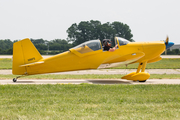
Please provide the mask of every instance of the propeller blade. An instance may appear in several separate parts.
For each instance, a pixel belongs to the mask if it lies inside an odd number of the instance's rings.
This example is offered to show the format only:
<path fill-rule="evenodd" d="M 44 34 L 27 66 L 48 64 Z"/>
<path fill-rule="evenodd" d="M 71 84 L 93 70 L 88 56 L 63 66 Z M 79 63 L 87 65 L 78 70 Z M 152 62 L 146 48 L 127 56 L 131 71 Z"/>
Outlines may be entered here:
<path fill-rule="evenodd" d="M 168 45 L 169 39 L 168 35 L 165 42 L 166 45 Z"/>

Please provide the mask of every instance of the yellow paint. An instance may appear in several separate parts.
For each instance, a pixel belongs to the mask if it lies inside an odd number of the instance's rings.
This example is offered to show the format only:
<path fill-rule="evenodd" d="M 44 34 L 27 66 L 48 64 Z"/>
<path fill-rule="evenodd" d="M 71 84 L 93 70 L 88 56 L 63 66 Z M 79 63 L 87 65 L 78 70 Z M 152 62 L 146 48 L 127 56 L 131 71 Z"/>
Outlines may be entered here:
<path fill-rule="evenodd" d="M 148 61 L 148 63 L 151 63 L 156 62 L 161 60 L 163 59 L 159 56 L 155 58 Z"/>
<path fill-rule="evenodd" d="M 131 80 L 131 76 L 132 76 L 138 73 L 134 72 L 131 72 L 133 73 L 130 73 L 122 77 L 122 79 L 124 79 Z"/>
<path fill-rule="evenodd" d="M 139 73 L 142 67 L 142 64 L 144 63 L 139 63 L 139 65 L 136 73 Z"/>
<path fill-rule="evenodd" d="M 113 52 L 105 51 L 102 50 L 101 42 L 99 40 L 91 41 L 82 44 L 81 47 L 77 47 L 69 49 L 69 51 L 44 59 L 37 50 L 29 39 L 25 39 L 14 43 L 13 48 L 13 66 L 12 73 L 15 75 L 27 75 L 40 74 L 58 72 L 69 71 L 80 70 L 93 69 L 97 69 L 99 66 L 108 64 L 109 65 L 115 64 L 119 65 L 119 63 L 131 64 L 134 63 L 139 63 L 139 66 L 137 72 L 133 72 L 121 78 L 123 79 L 134 80 L 145 80 L 149 78 L 150 77 L 149 73 L 145 73 L 145 68 L 147 63 L 155 62 L 159 60 L 160 60 L 160 55 L 164 52 L 165 48 L 165 44 L 164 41 L 150 42 L 129 42 L 128 44 L 124 45 L 119 41 L 117 40 L 121 39 L 116 37 L 114 41 L 118 44 L 118 48 Z M 97 49 L 93 49 L 97 47 L 99 48 Z"/>

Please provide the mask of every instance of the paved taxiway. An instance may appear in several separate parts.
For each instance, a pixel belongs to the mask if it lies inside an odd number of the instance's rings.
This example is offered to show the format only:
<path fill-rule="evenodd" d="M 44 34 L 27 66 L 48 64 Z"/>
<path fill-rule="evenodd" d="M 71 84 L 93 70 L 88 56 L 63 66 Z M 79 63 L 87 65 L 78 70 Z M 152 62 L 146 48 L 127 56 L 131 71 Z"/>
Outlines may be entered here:
<path fill-rule="evenodd" d="M 96 84 L 180 84 L 180 79 L 150 79 L 145 82 L 146 83 L 135 82 L 127 80 L 119 79 L 111 79 L 107 80 L 103 79 L 96 80 L 82 79 L 63 79 L 55 80 L 51 79 L 47 80 L 48 79 L 43 79 L 39 80 L 39 79 L 26 80 L 22 78 L 23 79 L 17 79 L 19 80 L 15 83 L 11 80 L 0 80 L 0 84 L 15 84 L 13 85 L 20 84 L 70 84 L 79 84 L 83 83 Z M 53 74 L 72 74 L 76 75 L 91 74 L 102 74 L 100 75 L 107 74 L 127 74 L 136 71 L 136 69 L 101 69 L 99 70 L 88 70 L 74 71 L 55 73 L 50 73 Z M 147 69 L 146 71 L 151 74 L 180 74 L 180 69 Z M 12 74 L 12 70 L 0 70 L 0 74 Z"/>
<path fill-rule="evenodd" d="M 52 80 L 54 79 L 50 80 L 51 79 L 47 80 L 43 79 L 39 80 L 25 80 L 21 79 L 14 83 L 12 80 L 0 80 L 0 84 L 4 85 L 7 84 L 11 84 L 15 85 L 20 84 L 79 84 L 83 83 L 96 84 L 180 84 L 180 79 L 150 79 L 145 82 L 137 82 L 139 81 L 134 82 L 129 80 L 117 79 L 108 80 L 104 79 L 93 80 L 89 79 L 70 79 Z"/>

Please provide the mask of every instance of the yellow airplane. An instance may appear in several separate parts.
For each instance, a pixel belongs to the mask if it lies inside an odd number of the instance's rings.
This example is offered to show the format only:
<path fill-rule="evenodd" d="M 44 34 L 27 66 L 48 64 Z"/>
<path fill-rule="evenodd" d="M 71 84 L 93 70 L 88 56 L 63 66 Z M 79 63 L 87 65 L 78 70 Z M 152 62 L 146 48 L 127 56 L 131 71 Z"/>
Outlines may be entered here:
<path fill-rule="evenodd" d="M 12 73 L 15 75 L 22 75 L 22 76 L 39 74 L 59 72 L 70 71 L 80 70 L 93 69 L 108 68 L 121 65 L 122 64 L 128 64 L 139 63 L 137 71 L 129 74 L 121 78 L 123 79 L 144 82 L 150 77 L 149 73 L 145 72 L 146 64 L 149 63 L 156 62 L 162 59 L 160 55 L 168 48 L 175 44 L 169 41 L 167 36 L 166 41 L 148 42 L 130 42 L 123 38 L 119 37 L 115 37 L 115 44 L 118 44 L 118 48 L 113 52 L 103 51 L 101 41 L 99 40 L 93 40 L 85 42 L 73 48 L 69 49 L 69 51 L 64 52 L 48 58 L 44 59 L 29 39 L 24 39 L 13 44 L 13 58 Z M 19 77 L 14 78 L 12 82 L 16 82 Z"/>

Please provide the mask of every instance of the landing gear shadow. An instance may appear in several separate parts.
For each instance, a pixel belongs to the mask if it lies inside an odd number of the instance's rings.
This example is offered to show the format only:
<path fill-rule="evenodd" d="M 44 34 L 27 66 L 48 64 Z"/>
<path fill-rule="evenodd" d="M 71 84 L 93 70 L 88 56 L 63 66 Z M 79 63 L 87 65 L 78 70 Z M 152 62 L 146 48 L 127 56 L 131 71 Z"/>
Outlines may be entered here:
<path fill-rule="evenodd" d="M 138 81 L 141 82 L 146 82 L 146 80 L 142 81 Z"/>

